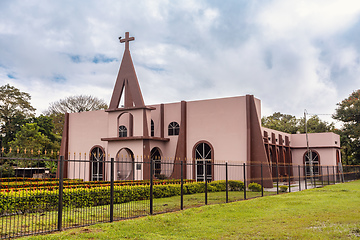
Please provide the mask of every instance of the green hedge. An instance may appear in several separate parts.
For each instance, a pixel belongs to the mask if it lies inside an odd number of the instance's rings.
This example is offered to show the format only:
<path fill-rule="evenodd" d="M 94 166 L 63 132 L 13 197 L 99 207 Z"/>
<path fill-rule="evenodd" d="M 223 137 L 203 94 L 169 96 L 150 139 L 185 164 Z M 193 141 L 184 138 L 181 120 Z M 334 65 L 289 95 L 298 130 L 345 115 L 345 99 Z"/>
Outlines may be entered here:
<path fill-rule="evenodd" d="M 262 188 L 262 186 L 260 184 L 253 182 L 248 185 L 248 189 L 254 192 L 261 192 Z"/>
<path fill-rule="evenodd" d="M 40 191 L 4 192 L 0 193 L 0 215 L 13 213 L 38 212 L 56 210 L 58 206 L 58 190 L 47 190 L 45 191 Z M 63 196 L 63 207 L 85 207 L 107 205 L 110 203 L 110 186 L 105 186 L 107 187 L 64 189 Z M 114 186 L 114 204 L 124 203 L 132 201 L 146 200 L 150 198 L 150 187 L 147 185 L 139 185 L 135 186 Z M 162 198 L 180 195 L 181 189 L 181 184 L 170 184 L 166 185 L 153 185 L 153 194 L 154 198 Z M 203 182 L 184 183 L 184 194 L 192 194 L 205 192 L 205 183 Z M 208 184 L 208 192 L 218 192 L 227 190 L 225 181 L 214 181 L 209 183 Z M 239 181 L 229 181 L 229 191 L 238 191 L 243 190 L 244 186 L 243 182 Z"/>
<path fill-rule="evenodd" d="M 14 179 L 13 177 L 14 181 L 0 181 L 0 190 L 24 190 L 28 188 L 35 188 L 41 190 L 49 189 L 50 190 L 54 189 L 58 189 L 59 180 L 57 178 L 56 181 L 52 180 L 48 181 L 47 179 L 37 179 L 35 182 L 33 179 L 25 178 L 24 179 L 18 178 Z M 85 182 L 80 179 L 64 179 L 64 188 L 73 187 L 88 187 L 109 186 L 111 181 L 89 181 Z M 114 181 L 115 185 L 149 185 L 151 181 L 147 180 L 118 180 Z M 153 181 L 153 185 L 164 184 L 179 184 L 181 180 L 176 179 L 159 180 L 157 179 Z M 194 180 L 190 179 L 184 179 L 184 182 L 194 182 Z M 9 180 L 10 178 L 4 179 Z"/>

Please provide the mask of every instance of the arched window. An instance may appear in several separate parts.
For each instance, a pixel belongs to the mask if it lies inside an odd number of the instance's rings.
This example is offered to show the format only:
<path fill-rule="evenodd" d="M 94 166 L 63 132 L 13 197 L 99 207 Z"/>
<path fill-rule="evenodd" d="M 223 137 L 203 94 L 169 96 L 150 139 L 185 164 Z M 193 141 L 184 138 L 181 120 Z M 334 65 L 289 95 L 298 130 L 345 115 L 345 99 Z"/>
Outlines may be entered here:
<path fill-rule="evenodd" d="M 102 181 L 103 179 L 103 171 L 104 171 L 103 167 L 104 158 L 104 154 L 103 150 L 99 147 L 96 147 L 91 150 L 91 154 L 90 158 L 91 162 L 91 181 Z"/>
<path fill-rule="evenodd" d="M 212 167 L 211 163 L 212 159 L 212 149 L 210 145 L 204 142 L 197 144 L 194 150 L 195 151 L 194 156 L 195 154 L 196 164 L 196 180 L 199 181 L 205 181 L 205 163 L 206 161 L 207 169 L 207 180 L 210 181 L 212 180 Z"/>
<path fill-rule="evenodd" d="M 306 176 L 311 176 L 311 171 L 313 175 L 319 175 L 319 155 L 316 151 L 310 150 L 310 151 L 305 153 L 304 155 L 304 159 L 305 169 Z M 311 169 L 311 165 L 312 163 L 312 167 Z M 312 162 L 311 160 L 312 158 Z"/>
<path fill-rule="evenodd" d="M 161 157 L 160 150 L 156 147 L 151 150 L 151 159 L 153 160 L 154 164 L 154 173 L 153 173 L 155 177 L 159 178 L 159 177 L 161 174 L 161 168 L 162 166 L 161 161 Z"/>
<path fill-rule="evenodd" d="M 119 133 L 118 137 L 132 137 L 133 135 L 133 119 L 134 119 L 132 114 L 127 112 L 122 112 L 118 117 L 117 122 L 117 126 Z"/>
<path fill-rule="evenodd" d="M 176 122 L 171 122 L 168 126 L 168 135 L 170 136 L 175 135 L 179 135 L 179 131 L 180 127 L 178 123 Z"/>
<path fill-rule="evenodd" d="M 127 129 L 124 125 L 120 125 L 122 126 L 119 126 L 119 137 L 127 137 Z"/>
<path fill-rule="evenodd" d="M 151 135 L 153 138 L 154 134 L 154 123 L 152 119 L 151 121 Z"/>

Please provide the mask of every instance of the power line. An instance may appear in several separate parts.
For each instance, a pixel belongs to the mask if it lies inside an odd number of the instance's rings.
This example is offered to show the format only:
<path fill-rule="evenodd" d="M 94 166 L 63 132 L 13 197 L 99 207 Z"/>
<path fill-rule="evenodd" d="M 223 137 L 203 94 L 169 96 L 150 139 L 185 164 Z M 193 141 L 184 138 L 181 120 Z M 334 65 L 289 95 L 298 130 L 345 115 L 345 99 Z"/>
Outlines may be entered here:
<path fill-rule="evenodd" d="M 324 114 L 326 113 L 322 114 L 317 114 L 311 113 L 307 113 L 307 115 L 334 115 L 332 114 Z"/>

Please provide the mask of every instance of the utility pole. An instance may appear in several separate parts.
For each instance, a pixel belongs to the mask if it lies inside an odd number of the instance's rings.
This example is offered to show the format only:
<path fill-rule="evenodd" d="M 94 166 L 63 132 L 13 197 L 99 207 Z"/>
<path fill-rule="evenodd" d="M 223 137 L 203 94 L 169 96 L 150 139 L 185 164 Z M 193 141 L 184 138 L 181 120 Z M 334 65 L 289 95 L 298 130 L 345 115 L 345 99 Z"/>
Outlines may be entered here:
<path fill-rule="evenodd" d="M 309 162 L 310 172 L 310 176 L 311 184 L 313 184 L 313 163 L 312 152 L 309 147 L 308 133 L 307 130 L 307 121 L 306 117 L 307 111 L 308 110 L 304 109 L 304 113 L 305 129 L 306 137 L 307 151 L 307 155 Z M 305 173 L 307 176 L 307 172 L 305 169 Z M 305 177 L 307 177 L 306 175 Z M 306 165 L 306 162 L 305 163 Z"/>

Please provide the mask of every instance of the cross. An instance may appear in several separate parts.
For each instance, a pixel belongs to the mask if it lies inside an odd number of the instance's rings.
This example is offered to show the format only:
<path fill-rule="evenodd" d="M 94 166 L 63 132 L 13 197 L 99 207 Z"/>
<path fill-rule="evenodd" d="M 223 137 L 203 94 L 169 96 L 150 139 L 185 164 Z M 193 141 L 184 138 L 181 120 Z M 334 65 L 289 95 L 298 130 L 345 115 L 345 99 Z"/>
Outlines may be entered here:
<path fill-rule="evenodd" d="M 126 42 L 125 43 L 125 50 L 129 50 L 129 42 L 135 40 L 135 38 L 133 37 L 129 37 L 129 32 L 126 32 L 125 34 L 125 38 L 123 39 L 122 40 L 120 36 L 119 40 L 120 38 L 120 43 Z"/>

